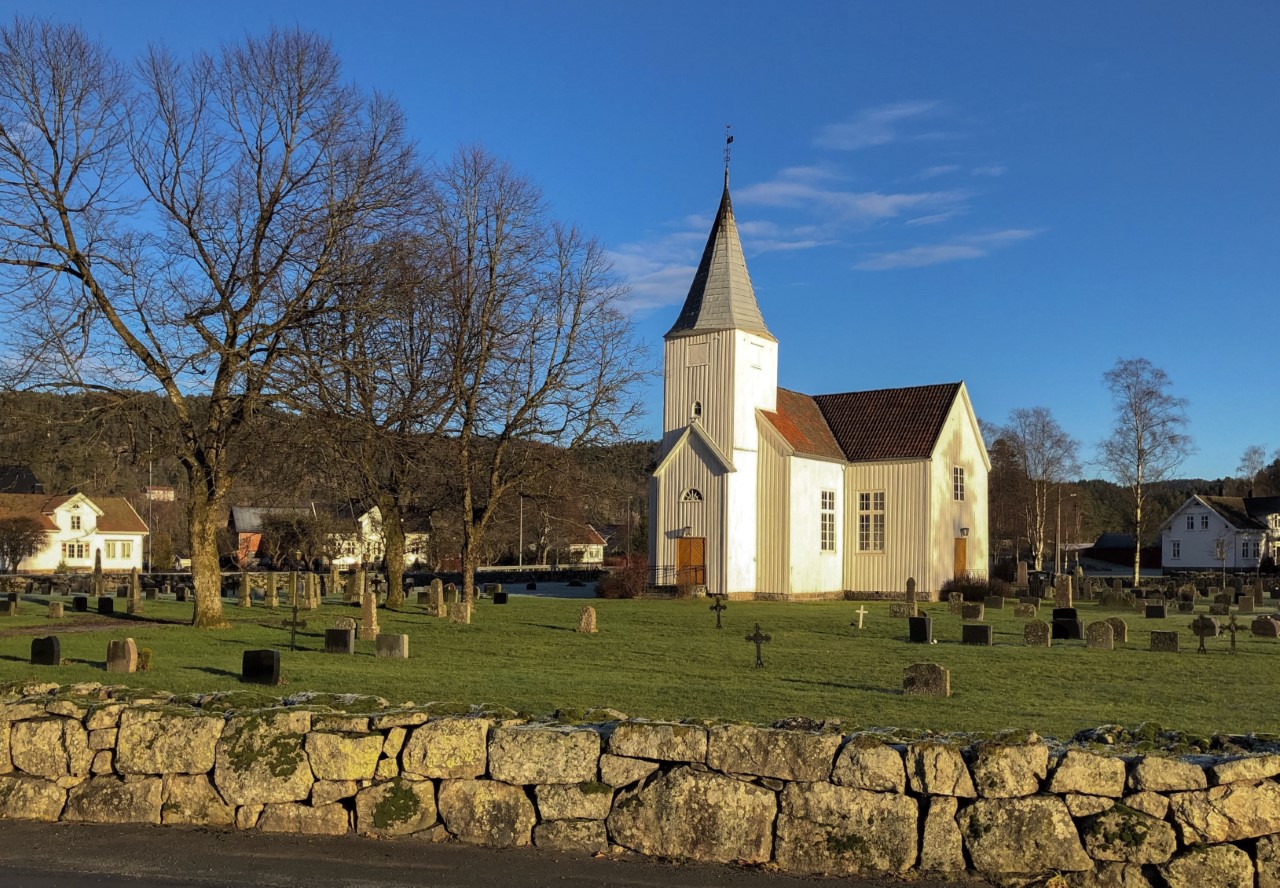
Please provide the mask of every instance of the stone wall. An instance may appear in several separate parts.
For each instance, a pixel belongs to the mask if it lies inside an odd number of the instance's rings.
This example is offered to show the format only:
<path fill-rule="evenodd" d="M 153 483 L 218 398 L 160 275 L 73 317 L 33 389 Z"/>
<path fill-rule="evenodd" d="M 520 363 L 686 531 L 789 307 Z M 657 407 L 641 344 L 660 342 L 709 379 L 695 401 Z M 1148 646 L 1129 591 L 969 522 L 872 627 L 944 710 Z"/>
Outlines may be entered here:
<path fill-rule="evenodd" d="M 394 709 L 380 699 L 299 694 L 278 702 L 243 693 L 183 697 L 95 685 L 30 685 L 0 689 L 0 818 L 212 827 L 321 835 L 403 836 L 586 853 L 627 851 L 661 858 L 775 866 L 787 872 L 844 875 L 970 872 L 1006 884 L 1060 875 L 1067 886 L 1280 886 L 1280 754 L 1259 738 L 1217 738 L 1226 754 L 1186 756 L 1114 744 L 1124 733 L 1101 729 L 1066 747 L 1031 736 L 912 738 L 874 733 L 844 735 L 809 723 L 780 729 L 731 724 L 645 722 L 606 710 L 585 714 L 584 723 L 534 723 L 500 710 L 438 705 Z"/>

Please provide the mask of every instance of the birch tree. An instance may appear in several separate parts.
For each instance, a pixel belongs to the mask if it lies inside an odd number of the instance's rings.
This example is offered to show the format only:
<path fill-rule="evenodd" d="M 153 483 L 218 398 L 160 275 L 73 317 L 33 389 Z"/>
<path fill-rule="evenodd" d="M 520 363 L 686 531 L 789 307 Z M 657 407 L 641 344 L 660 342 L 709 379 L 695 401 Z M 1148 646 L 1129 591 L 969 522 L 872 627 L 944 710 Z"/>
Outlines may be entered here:
<path fill-rule="evenodd" d="M 1046 407 L 1013 409 L 1000 436 L 1011 448 L 1018 466 L 1026 478 L 1029 496 L 1024 500 L 1024 511 L 1034 570 L 1041 571 L 1046 541 L 1046 527 L 1051 493 L 1080 471 L 1078 456 L 1079 443 L 1066 432 Z"/>
<path fill-rule="evenodd" d="M 413 194 L 412 158 L 397 105 L 384 97 L 366 95 L 342 80 L 338 58 L 327 41 L 302 31 L 277 31 L 182 60 L 155 48 L 129 69 L 74 26 L 18 18 L 0 31 L 0 261 L 7 287 L 0 301 L 12 372 L 24 385 L 70 385 L 107 392 L 154 391 L 171 407 L 167 432 L 189 480 L 188 517 L 197 627 L 223 626 L 217 538 L 235 468 L 236 433 L 269 399 L 281 351 L 294 330 L 330 316 L 353 249 L 394 226 Z"/>
<path fill-rule="evenodd" d="M 1166 373 L 1144 358 L 1119 360 L 1102 378 L 1111 395 L 1115 421 L 1110 436 L 1099 444 L 1100 461 L 1118 483 L 1130 492 L 1135 538 L 1133 581 L 1135 587 L 1140 585 L 1140 560 L 1144 527 L 1144 510 L 1150 485 L 1170 478 L 1193 449 L 1191 439 L 1185 432 L 1188 422 L 1185 410 L 1188 402 L 1171 394 L 1172 382 Z"/>

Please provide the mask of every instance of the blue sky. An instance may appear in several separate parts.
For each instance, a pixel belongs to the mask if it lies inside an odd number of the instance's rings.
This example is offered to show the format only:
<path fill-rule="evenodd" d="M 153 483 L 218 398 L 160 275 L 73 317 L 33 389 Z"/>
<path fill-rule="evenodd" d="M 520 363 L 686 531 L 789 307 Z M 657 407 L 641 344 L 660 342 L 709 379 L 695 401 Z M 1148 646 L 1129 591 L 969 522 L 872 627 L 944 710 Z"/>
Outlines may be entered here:
<path fill-rule="evenodd" d="M 1196 450 L 1182 474 L 1212 478 L 1232 473 L 1246 445 L 1280 448 L 1276 358 L 1280 329 L 1280 4 L 1273 2 L 854 2 L 436 3 L 344 2 L 168 3 L 61 0 L 46 11 L 81 25 L 125 56 L 156 40 L 180 51 L 295 22 L 332 38 L 354 81 L 398 96 L 425 153 L 445 156 L 460 144 L 482 143 L 541 185 L 557 213 L 603 240 L 634 289 L 630 310 L 655 356 L 685 294 L 719 196 L 723 125 L 734 127 L 733 200 L 760 306 L 781 347 L 780 385 L 814 394 L 965 379 L 980 418 L 1000 422 L 1015 407 L 1047 406 L 1090 453 L 1112 419 L 1101 376 L 1119 357 L 1145 357 L 1171 374 L 1175 393 L 1187 398 Z M 654 380 L 644 435 L 659 432 L 660 388 Z"/>

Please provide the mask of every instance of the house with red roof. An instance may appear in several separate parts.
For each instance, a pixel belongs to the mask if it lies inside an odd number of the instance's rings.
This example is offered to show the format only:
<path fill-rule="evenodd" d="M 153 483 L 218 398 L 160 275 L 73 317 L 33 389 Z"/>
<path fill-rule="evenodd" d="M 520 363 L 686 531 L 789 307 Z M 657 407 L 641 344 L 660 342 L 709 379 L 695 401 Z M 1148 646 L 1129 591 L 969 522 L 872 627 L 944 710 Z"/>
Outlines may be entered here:
<path fill-rule="evenodd" d="M 84 571 L 92 570 L 99 553 L 104 571 L 126 571 L 143 566 L 143 542 L 149 531 L 145 523 L 125 498 L 119 497 L 91 497 L 82 493 L 54 496 L 36 494 L 0 494 L 0 519 L 27 517 L 39 524 L 46 531 L 46 544 L 40 551 L 16 565 L 18 570 L 28 572 L 52 572 L 61 568 Z"/>
<path fill-rule="evenodd" d="M 935 594 L 946 580 L 965 575 L 986 576 L 988 560 L 987 452 L 964 382 L 811 396 L 778 387 L 778 343 L 765 324 L 748 273 L 732 208 L 726 171 L 725 189 L 698 268 L 678 319 L 664 337 L 664 433 L 658 463 L 650 479 L 650 563 L 655 586 L 690 584 L 732 597 L 834 597 L 849 593 L 901 593 L 913 577 L 920 596 Z"/>

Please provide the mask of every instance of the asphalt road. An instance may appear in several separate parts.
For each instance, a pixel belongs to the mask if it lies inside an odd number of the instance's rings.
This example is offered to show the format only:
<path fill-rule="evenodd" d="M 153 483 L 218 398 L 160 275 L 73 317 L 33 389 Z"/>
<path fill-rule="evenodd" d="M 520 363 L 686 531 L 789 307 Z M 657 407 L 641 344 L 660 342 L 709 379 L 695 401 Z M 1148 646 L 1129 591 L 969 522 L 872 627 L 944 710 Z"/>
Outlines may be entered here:
<path fill-rule="evenodd" d="M 0 821 L 0 886 L 7 888 L 192 888 L 196 886 L 280 886 L 284 888 L 362 888 L 366 886 L 417 888 L 502 888 L 508 886 L 575 888 L 815 888 L 822 886 L 881 888 L 906 884 L 895 880 L 810 879 L 739 867 L 671 864 L 630 857 L 612 859 L 548 853 L 532 849 L 491 850 L 456 844 L 434 844 L 412 839 L 380 841 L 351 837 L 333 838 L 264 835 L 250 832 L 217 832 L 194 829 L 50 824 Z M 945 882 L 914 878 L 909 884 L 915 888 L 986 884 L 972 881 Z"/>

